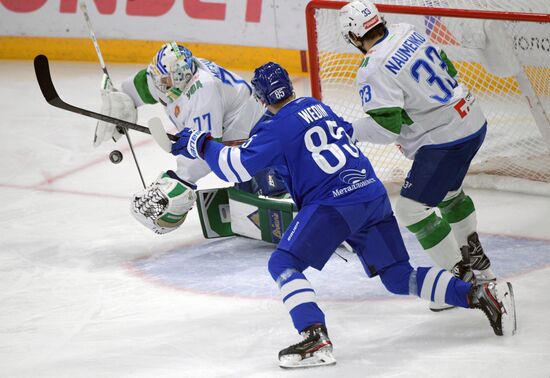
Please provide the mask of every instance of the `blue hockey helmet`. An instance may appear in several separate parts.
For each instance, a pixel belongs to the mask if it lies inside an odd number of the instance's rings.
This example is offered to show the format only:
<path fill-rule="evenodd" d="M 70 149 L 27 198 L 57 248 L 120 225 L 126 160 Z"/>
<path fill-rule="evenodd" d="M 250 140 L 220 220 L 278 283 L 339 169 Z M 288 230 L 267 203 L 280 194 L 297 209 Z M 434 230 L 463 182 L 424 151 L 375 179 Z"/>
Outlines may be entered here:
<path fill-rule="evenodd" d="M 269 62 L 257 68 L 254 73 L 254 76 L 251 82 L 254 89 L 254 95 L 262 102 L 268 105 L 271 105 L 287 98 L 293 94 L 293 86 L 287 71 L 277 63 Z"/>

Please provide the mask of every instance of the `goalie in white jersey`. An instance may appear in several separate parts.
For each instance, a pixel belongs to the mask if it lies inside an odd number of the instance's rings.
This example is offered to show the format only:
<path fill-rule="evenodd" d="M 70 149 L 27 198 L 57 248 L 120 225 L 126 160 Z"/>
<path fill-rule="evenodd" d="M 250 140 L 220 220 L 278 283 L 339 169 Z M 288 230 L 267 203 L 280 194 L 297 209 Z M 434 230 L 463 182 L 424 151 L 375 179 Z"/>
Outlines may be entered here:
<path fill-rule="evenodd" d="M 256 101 L 252 95 L 252 88 L 249 83 L 236 74 L 208 60 L 194 57 L 189 49 L 173 41 L 163 45 L 153 58 L 147 69 L 142 70 L 122 83 L 121 91 L 104 91 L 102 113 L 134 123 L 137 118 L 137 107 L 147 104 L 162 104 L 169 118 L 179 131 L 186 127 L 201 131 L 210 132 L 215 139 L 224 142 L 247 139 L 252 128 L 265 112 L 265 108 Z M 212 171 L 204 161 L 189 159 L 180 155 L 177 159 L 177 171 L 163 172 L 155 182 L 134 196 L 132 206 L 132 213 L 139 221 L 157 233 L 164 233 L 174 230 L 183 222 L 195 199 L 193 191 L 196 187 L 195 182 Z M 94 145 L 98 146 L 103 142 L 111 139 L 118 140 L 121 135 L 114 125 L 99 121 L 96 131 Z M 169 204 L 162 208 L 155 205 L 158 194 L 166 198 Z"/>
<path fill-rule="evenodd" d="M 483 251 L 476 230 L 477 224 L 474 205 L 471 199 L 462 189 L 462 183 L 471 161 L 483 142 L 488 124 L 473 95 L 456 80 L 457 71 L 445 53 L 409 24 L 386 25 L 374 4 L 366 0 L 352 1 L 340 10 L 341 30 L 345 39 L 366 55 L 357 73 L 357 84 L 363 108 L 367 116 L 354 122 L 355 135 L 359 140 L 379 144 L 397 144 L 405 156 L 414 161 L 405 181 L 395 210 L 398 221 L 415 234 L 423 248 L 437 264 L 463 278 L 464 270 L 461 253 L 469 253 L 473 268 L 489 279 L 494 279 L 489 260 Z M 441 211 L 441 217 L 436 214 L 436 206 Z"/>

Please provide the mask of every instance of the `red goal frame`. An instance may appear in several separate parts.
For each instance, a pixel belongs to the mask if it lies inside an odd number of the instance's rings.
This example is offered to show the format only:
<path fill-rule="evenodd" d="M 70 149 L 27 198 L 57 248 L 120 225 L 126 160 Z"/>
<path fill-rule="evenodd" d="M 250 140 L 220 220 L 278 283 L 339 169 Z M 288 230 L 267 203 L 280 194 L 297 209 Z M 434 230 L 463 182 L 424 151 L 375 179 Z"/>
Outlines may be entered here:
<path fill-rule="evenodd" d="M 395 5 L 379 4 L 375 4 L 381 13 L 387 13 L 417 15 L 438 16 L 461 18 L 485 19 L 550 23 L 550 14 L 494 11 L 458 9 L 434 8 L 427 7 Z M 347 1 L 319 0 L 311 0 L 306 7 L 306 24 L 310 73 L 311 87 L 312 96 L 322 101 L 322 90 L 320 80 L 317 41 L 317 34 L 315 24 L 315 11 L 318 9 L 332 9 L 336 10 L 341 8 L 349 2 Z"/>

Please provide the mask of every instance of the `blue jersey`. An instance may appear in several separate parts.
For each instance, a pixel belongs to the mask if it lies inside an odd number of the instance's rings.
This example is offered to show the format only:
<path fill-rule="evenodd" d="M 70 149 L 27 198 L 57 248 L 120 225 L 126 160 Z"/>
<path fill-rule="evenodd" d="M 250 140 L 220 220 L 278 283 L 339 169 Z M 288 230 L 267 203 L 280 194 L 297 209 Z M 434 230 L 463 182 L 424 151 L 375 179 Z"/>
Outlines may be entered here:
<path fill-rule="evenodd" d="M 272 117 L 265 117 L 255 126 L 249 139 L 241 147 L 227 147 L 213 141 L 207 142 L 204 151 L 204 158 L 215 173 L 224 180 L 230 182 L 242 182 L 250 180 L 258 171 L 267 167 L 273 167 L 283 178 L 292 197 L 298 208 L 310 204 L 335 205 L 346 205 L 369 201 L 386 193 L 385 189 L 375 174 L 369 161 L 351 140 L 352 126 L 334 113 L 329 107 L 313 98 L 303 97 L 290 102 Z"/>

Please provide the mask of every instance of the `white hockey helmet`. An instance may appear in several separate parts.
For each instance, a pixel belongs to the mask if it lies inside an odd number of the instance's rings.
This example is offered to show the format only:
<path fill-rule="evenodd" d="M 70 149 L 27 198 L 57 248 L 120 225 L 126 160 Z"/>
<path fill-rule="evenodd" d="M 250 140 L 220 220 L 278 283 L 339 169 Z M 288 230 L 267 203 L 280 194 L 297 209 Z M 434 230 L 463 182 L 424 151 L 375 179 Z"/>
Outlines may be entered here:
<path fill-rule="evenodd" d="M 163 45 L 159 51 L 155 55 L 152 61 L 147 68 L 147 73 L 151 78 L 154 85 L 159 92 L 161 96 L 169 100 L 173 100 L 181 95 L 192 79 L 197 68 L 190 50 L 183 46 L 177 44 L 177 42 L 170 42 Z"/>
<path fill-rule="evenodd" d="M 347 42 L 357 47 L 350 38 L 348 34 L 352 33 L 357 39 L 361 39 L 365 34 L 376 26 L 384 22 L 384 21 L 375 5 L 368 0 L 357 0 L 349 3 L 340 9 L 339 16 L 341 33 Z"/>

